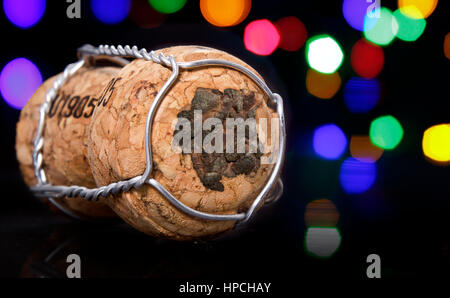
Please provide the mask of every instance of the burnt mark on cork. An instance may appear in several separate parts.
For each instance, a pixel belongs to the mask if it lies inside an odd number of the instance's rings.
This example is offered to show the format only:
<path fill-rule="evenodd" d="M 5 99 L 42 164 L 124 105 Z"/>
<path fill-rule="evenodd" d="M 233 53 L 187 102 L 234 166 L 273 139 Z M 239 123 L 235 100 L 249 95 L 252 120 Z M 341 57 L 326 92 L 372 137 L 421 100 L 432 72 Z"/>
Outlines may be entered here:
<path fill-rule="evenodd" d="M 241 174 L 248 175 L 256 172 L 260 166 L 260 158 L 262 154 L 258 146 L 257 153 L 250 153 L 249 146 L 249 132 L 247 126 L 245 133 L 245 153 L 228 153 L 225 151 L 226 145 L 226 119 L 231 118 L 236 119 L 241 118 L 245 121 L 249 118 L 255 118 L 256 110 L 259 105 L 256 100 L 254 92 L 243 89 L 239 90 L 231 89 L 225 89 L 224 92 L 215 89 L 203 88 L 197 88 L 194 96 L 192 100 L 190 109 L 181 111 L 177 115 L 178 119 L 182 118 L 189 119 L 191 126 L 191 152 L 182 154 L 190 154 L 193 164 L 195 170 L 202 183 L 206 188 L 217 191 L 224 191 L 224 186 L 221 181 L 223 176 L 231 178 Z M 202 122 L 209 118 L 218 118 L 222 122 L 223 134 L 223 141 L 224 153 L 219 153 L 216 152 L 210 153 L 205 152 L 203 147 L 201 154 L 194 151 L 194 110 L 202 110 Z M 234 126 L 234 137 L 233 144 L 234 152 L 237 152 L 237 130 Z M 202 143 L 205 138 L 211 131 L 202 129 Z M 179 131 L 176 129 L 174 135 Z"/>

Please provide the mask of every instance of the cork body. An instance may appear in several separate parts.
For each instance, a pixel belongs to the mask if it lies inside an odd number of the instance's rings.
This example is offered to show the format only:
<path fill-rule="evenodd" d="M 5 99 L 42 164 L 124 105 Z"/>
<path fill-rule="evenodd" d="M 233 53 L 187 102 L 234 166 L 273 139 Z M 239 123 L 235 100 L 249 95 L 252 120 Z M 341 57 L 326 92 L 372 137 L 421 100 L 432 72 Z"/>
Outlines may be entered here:
<path fill-rule="evenodd" d="M 44 134 L 43 165 L 48 181 L 54 185 L 77 185 L 92 188 L 96 186 L 88 161 L 87 154 L 88 126 L 101 96 L 101 92 L 113 76 L 121 69 L 117 67 L 83 67 L 70 78 L 59 91 L 46 118 Z M 31 186 L 36 184 L 32 160 L 33 142 L 36 132 L 39 119 L 39 108 L 45 99 L 46 93 L 51 87 L 56 76 L 47 80 L 38 89 L 21 112 L 20 119 L 17 124 L 16 147 L 17 156 L 24 179 L 27 185 Z M 86 218 L 113 217 L 114 213 L 107 205 L 101 202 L 90 202 L 80 198 L 56 199 L 57 203 L 78 217 Z M 43 200 L 49 204 L 48 199 Z M 52 209 L 56 209 L 52 204 Z"/>
<path fill-rule="evenodd" d="M 151 143 L 154 168 L 151 177 L 156 179 L 180 201 L 190 207 L 203 212 L 222 214 L 233 214 L 237 212 L 245 212 L 264 186 L 274 165 L 258 163 L 261 154 L 232 156 L 209 154 L 188 154 L 174 151 L 172 145 L 177 119 L 192 112 L 194 105 L 203 111 L 203 115 L 213 115 L 220 118 L 225 113 L 230 112 L 248 117 L 273 119 L 277 115 L 266 105 L 266 96 L 251 79 L 237 71 L 223 67 L 204 67 L 190 70 L 180 70 L 180 75 L 159 106 L 153 122 Z M 150 106 L 158 92 L 170 76 L 171 70 L 156 63 L 141 59 L 137 59 L 119 71 L 114 80 L 114 86 L 110 88 L 107 103 L 96 108 L 90 127 L 89 142 L 89 159 L 94 178 L 99 186 L 131 178 L 143 173 L 146 166 L 144 139 L 146 118 Z M 180 240 L 188 240 L 212 236 L 232 229 L 235 221 L 209 221 L 190 216 L 177 209 L 155 189 L 147 184 L 138 189 L 132 189 L 107 199 L 109 206 L 126 221 L 139 230 L 151 235 Z M 178 62 L 205 59 L 220 59 L 232 61 L 252 69 L 240 60 L 224 52 L 210 48 L 195 46 L 179 46 L 159 50 L 166 55 L 173 55 Z M 222 102 L 228 101 L 227 105 Z"/>

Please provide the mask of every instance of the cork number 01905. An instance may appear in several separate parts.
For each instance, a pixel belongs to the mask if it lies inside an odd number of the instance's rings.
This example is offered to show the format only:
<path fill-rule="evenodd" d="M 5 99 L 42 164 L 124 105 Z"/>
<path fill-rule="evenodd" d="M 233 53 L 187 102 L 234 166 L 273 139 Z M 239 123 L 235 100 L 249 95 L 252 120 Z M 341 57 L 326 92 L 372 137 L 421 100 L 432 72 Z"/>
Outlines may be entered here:
<path fill-rule="evenodd" d="M 101 105 L 106 106 L 113 93 L 115 83 L 122 78 L 113 78 L 108 84 L 102 93 L 99 99 L 88 95 L 84 96 L 75 95 L 73 96 L 69 94 L 67 96 L 64 92 L 58 93 L 56 97 L 53 101 L 49 112 L 48 117 L 51 118 L 55 116 L 68 118 L 69 117 L 79 118 L 83 117 L 86 118 L 90 118 L 93 114 L 95 107 Z"/>
<path fill-rule="evenodd" d="M 92 115 L 96 106 L 97 98 L 92 97 L 88 95 L 82 97 L 77 95 L 73 96 L 69 94 L 67 95 L 63 92 L 58 93 L 52 104 L 49 112 L 48 117 L 51 118 L 55 116 L 69 118 L 67 117 L 81 118 L 82 116 L 85 118 L 90 118 Z"/>

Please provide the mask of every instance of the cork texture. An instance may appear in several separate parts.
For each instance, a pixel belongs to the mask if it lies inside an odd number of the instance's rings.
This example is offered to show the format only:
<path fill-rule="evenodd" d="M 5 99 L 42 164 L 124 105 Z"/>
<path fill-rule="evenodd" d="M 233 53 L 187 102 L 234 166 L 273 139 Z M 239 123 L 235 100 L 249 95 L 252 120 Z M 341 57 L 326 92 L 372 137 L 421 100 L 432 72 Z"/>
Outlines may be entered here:
<path fill-rule="evenodd" d="M 180 75 L 161 103 L 153 121 L 151 142 L 153 160 L 155 167 L 151 176 L 157 180 L 184 204 L 199 211 L 221 214 L 232 214 L 238 212 L 245 212 L 265 184 L 271 172 L 273 165 L 262 164 L 251 174 L 242 174 L 231 177 L 222 176 L 220 182 L 223 186 L 223 190 L 219 191 L 206 188 L 194 168 L 191 155 L 173 151 L 171 146 L 178 112 L 191 109 L 192 101 L 198 88 L 209 88 L 223 93 L 225 89 L 246 90 L 254 94 L 254 105 L 259 107 L 253 113 L 256 119 L 262 117 L 270 119 L 278 116 L 266 106 L 266 96 L 251 79 L 237 71 L 222 67 L 204 67 L 191 70 L 180 70 Z M 98 186 L 134 177 L 143 173 L 146 166 L 144 141 L 145 123 L 149 108 L 156 95 L 170 76 L 171 70 L 156 63 L 137 58 L 117 74 L 113 88 L 109 88 L 110 96 L 106 105 L 96 108 L 90 127 L 89 142 L 89 160 L 93 174 Z M 116 196 L 110 196 L 107 201 L 111 208 L 126 221 L 139 230 L 149 234 L 180 240 L 186 240 L 212 236 L 230 230 L 234 225 L 234 221 L 209 221 L 190 216 L 177 209 L 155 189 L 147 185 L 137 189 L 133 189 Z M 178 62 L 205 59 L 223 59 L 238 63 L 256 72 L 240 60 L 224 52 L 210 48 L 195 46 L 179 46 L 159 50 L 166 55 L 173 55 Z"/>
<path fill-rule="evenodd" d="M 49 182 L 54 185 L 77 185 L 92 188 L 96 186 L 88 161 L 87 154 L 88 127 L 102 91 L 107 84 L 120 68 L 116 67 L 83 67 L 72 77 L 66 82 L 57 95 L 46 118 L 43 153 L 44 162 L 43 167 Z M 38 89 L 21 112 L 20 118 L 17 124 L 16 147 L 17 156 L 24 179 L 27 185 L 31 186 L 36 184 L 32 160 L 33 142 L 36 132 L 39 119 L 39 108 L 45 99 L 46 93 L 51 87 L 56 76 L 47 80 Z M 62 205 L 81 217 L 95 218 L 102 217 L 113 217 L 114 213 L 107 205 L 101 202 L 90 202 L 80 198 L 64 198 L 56 200 Z"/>
<path fill-rule="evenodd" d="M 197 88 L 189 110 L 183 110 L 177 114 L 179 120 L 174 135 L 183 132 L 183 121 L 189 120 L 190 124 L 190 136 L 196 136 L 194 118 L 195 120 L 195 111 L 201 111 L 202 119 L 203 124 L 208 119 L 213 118 L 217 119 L 222 124 L 222 142 L 224 149 L 229 145 L 234 151 L 227 154 L 225 151 L 208 153 L 203 150 L 200 153 L 195 151 L 195 144 L 191 138 L 190 144 L 183 144 L 184 140 L 177 145 L 184 147 L 183 154 L 190 154 L 194 168 L 201 181 L 206 188 L 212 190 L 223 191 L 224 187 L 221 182 L 222 176 L 231 177 L 235 177 L 240 174 L 251 174 L 257 171 L 259 167 L 261 154 L 260 150 L 254 150 L 254 152 L 250 152 L 250 136 L 248 127 L 243 136 L 244 152 L 238 153 L 238 134 L 233 131 L 233 138 L 228 145 L 227 139 L 226 119 L 254 119 L 255 112 L 259 105 L 256 102 L 254 93 L 246 90 L 225 89 L 223 93 L 216 89 L 211 89 L 199 87 Z M 202 141 L 207 140 L 207 135 L 216 130 L 215 129 L 203 129 L 202 134 Z"/>

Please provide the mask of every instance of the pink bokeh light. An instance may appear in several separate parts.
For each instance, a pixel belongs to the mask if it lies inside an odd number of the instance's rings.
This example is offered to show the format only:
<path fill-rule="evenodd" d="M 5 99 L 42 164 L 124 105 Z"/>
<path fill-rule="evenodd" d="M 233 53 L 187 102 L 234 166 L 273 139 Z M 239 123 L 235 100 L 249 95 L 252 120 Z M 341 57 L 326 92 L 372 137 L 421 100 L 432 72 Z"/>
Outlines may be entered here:
<path fill-rule="evenodd" d="M 274 24 L 272 24 L 269 20 L 265 19 L 251 21 L 246 27 L 244 33 L 244 42 L 246 49 L 258 55 L 264 56 L 269 55 L 274 52 L 278 45 L 280 41 L 280 35 Z"/>

